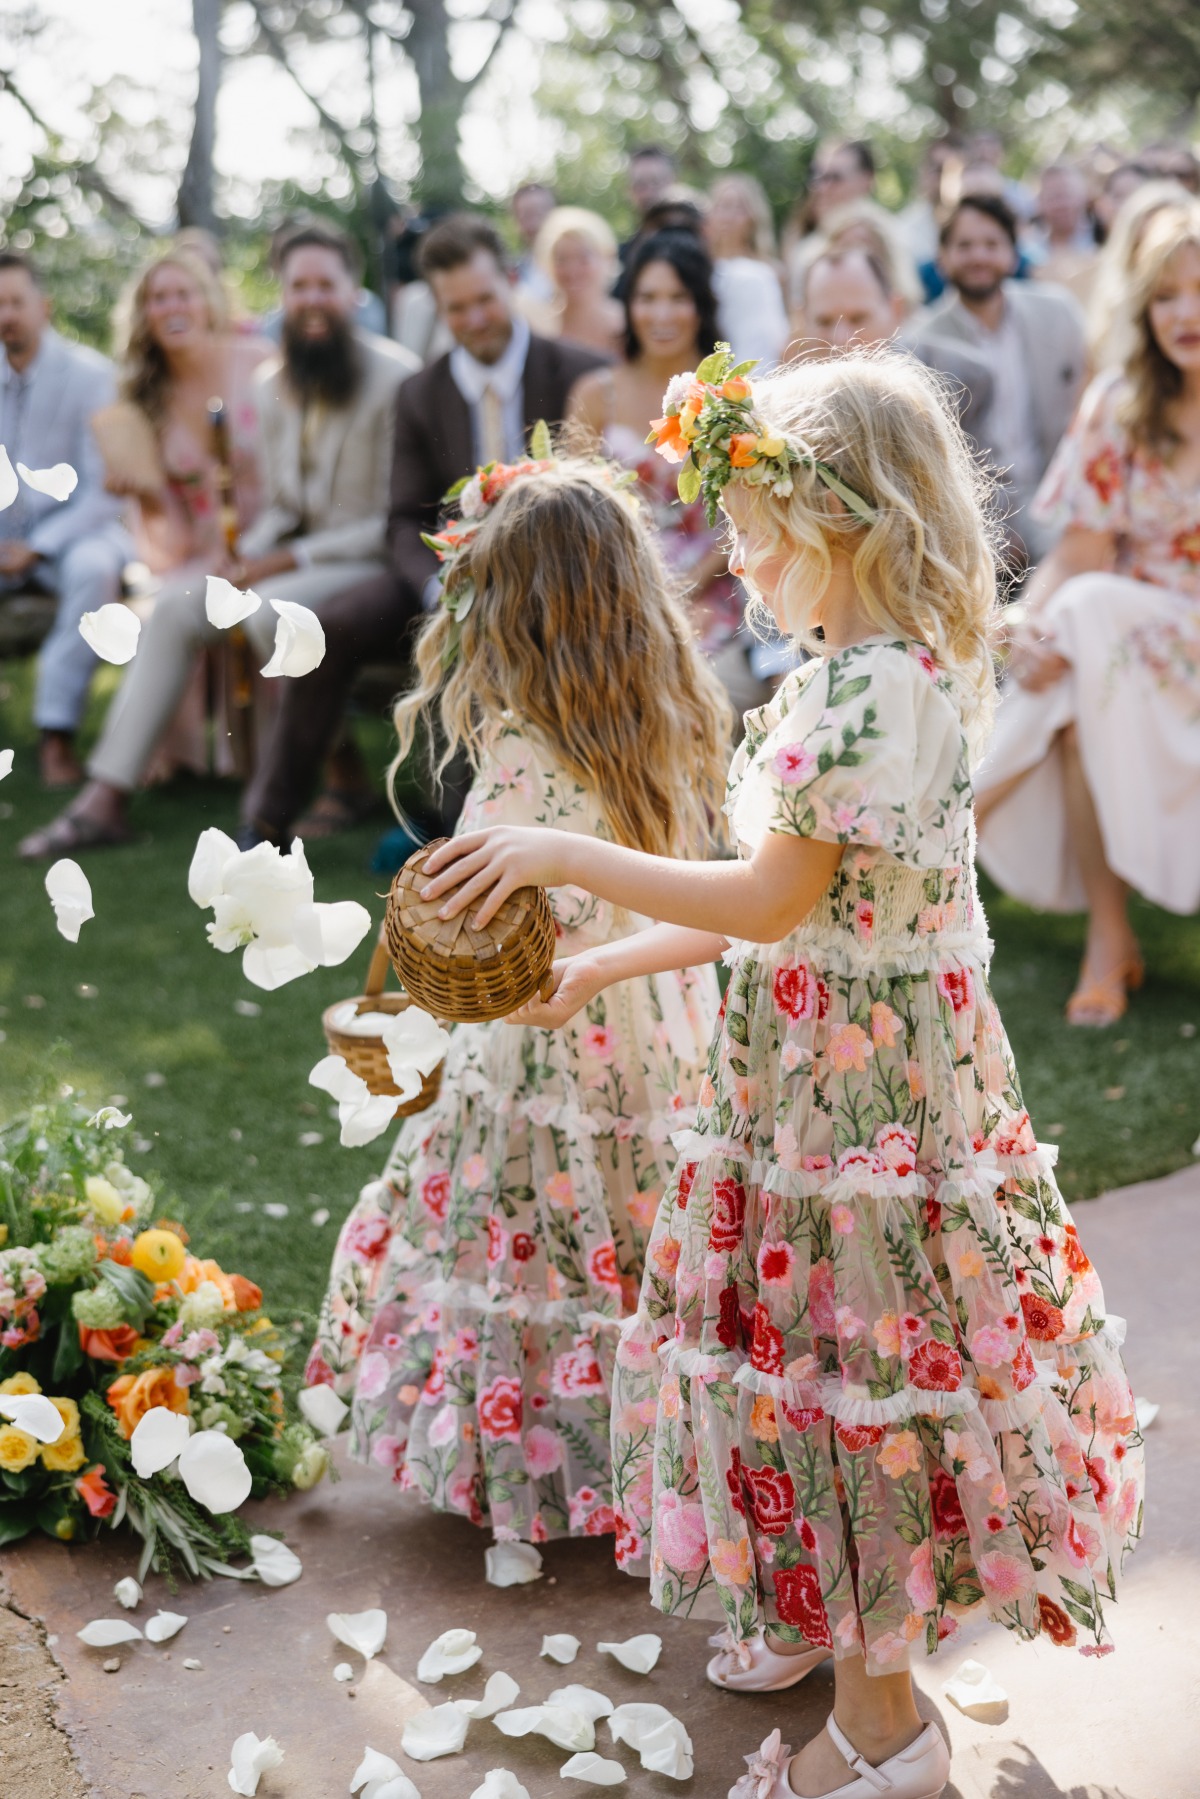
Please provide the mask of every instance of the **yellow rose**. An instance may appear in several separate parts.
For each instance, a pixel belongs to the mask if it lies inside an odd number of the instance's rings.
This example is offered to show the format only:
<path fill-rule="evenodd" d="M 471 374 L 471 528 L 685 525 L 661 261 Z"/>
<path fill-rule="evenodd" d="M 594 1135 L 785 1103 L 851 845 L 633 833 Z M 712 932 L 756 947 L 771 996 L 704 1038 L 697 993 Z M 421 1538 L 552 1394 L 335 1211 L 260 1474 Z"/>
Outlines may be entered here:
<path fill-rule="evenodd" d="M 36 1437 L 12 1424 L 4 1424 L 0 1429 L 0 1472 L 19 1473 L 31 1465 L 37 1458 L 39 1447 Z"/>
<path fill-rule="evenodd" d="M 786 446 L 785 439 L 775 434 L 763 434 L 758 438 L 756 447 L 760 455 L 765 458 L 775 458 L 782 454 Z"/>
<path fill-rule="evenodd" d="M 33 1376 L 26 1372 L 19 1372 L 0 1383 L 0 1394 L 9 1395 L 23 1395 L 40 1393 L 41 1389 L 39 1384 Z"/>
<path fill-rule="evenodd" d="M 124 1216 L 126 1203 L 115 1187 L 105 1177 L 93 1175 L 86 1178 L 85 1191 L 88 1207 L 96 1218 L 103 1223 L 112 1226 L 119 1224 Z"/>
<path fill-rule="evenodd" d="M 153 1282 L 168 1282 L 175 1279 L 182 1273 L 187 1257 L 185 1246 L 177 1234 L 168 1230 L 156 1228 L 140 1232 L 134 1242 L 131 1254 L 131 1265 Z"/>
<path fill-rule="evenodd" d="M 64 1472 L 74 1472 L 84 1464 L 87 1458 L 81 1439 L 78 1435 L 65 1435 L 55 1443 L 42 1446 L 41 1455 L 44 1466 L 51 1471 Z"/>
<path fill-rule="evenodd" d="M 60 1442 L 70 1436 L 78 1436 L 80 1432 L 80 1417 L 78 1405 L 74 1399 L 67 1396 L 50 1396 L 50 1402 L 59 1413 L 64 1425 L 64 1435 Z"/>

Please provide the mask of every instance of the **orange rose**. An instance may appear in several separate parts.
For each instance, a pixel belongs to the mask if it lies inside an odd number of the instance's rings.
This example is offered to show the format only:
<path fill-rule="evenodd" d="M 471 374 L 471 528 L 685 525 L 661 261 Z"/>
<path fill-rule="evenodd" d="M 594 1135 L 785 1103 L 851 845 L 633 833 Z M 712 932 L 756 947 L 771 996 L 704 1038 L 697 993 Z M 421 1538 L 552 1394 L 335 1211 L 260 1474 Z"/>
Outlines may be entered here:
<path fill-rule="evenodd" d="M 652 432 L 656 450 L 670 462 L 683 462 L 690 451 L 690 442 L 684 434 L 680 418 L 674 414 L 652 421 Z"/>
<path fill-rule="evenodd" d="M 134 1353 L 139 1341 L 137 1333 L 131 1325 L 123 1324 L 117 1327 L 106 1329 L 92 1329 L 79 1325 L 80 1345 L 83 1353 L 95 1359 L 119 1363 Z"/>
<path fill-rule="evenodd" d="M 723 398 L 729 401 L 738 402 L 746 400 L 750 394 L 750 386 L 744 377 L 738 376 L 724 382 L 720 390 Z"/>
<path fill-rule="evenodd" d="M 159 1367 L 146 1370 L 139 1374 L 119 1376 L 107 1389 L 106 1400 L 115 1412 L 122 1435 L 128 1440 L 143 1416 L 154 1407 L 165 1407 L 174 1412 L 187 1414 L 189 1408 L 186 1390 L 176 1385 L 173 1369 Z"/>
<path fill-rule="evenodd" d="M 233 1291 L 236 1307 L 239 1312 L 257 1310 L 262 1306 L 262 1289 L 247 1278 L 238 1274 L 231 1274 L 228 1278 Z"/>
<path fill-rule="evenodd" d="M 756 433 L 734 433 L 729 440 L 729 456 L 731 465 L 735 468 L 744 469 L 752 467 L 757 460 L 757 448 L 758 438 Z"/>

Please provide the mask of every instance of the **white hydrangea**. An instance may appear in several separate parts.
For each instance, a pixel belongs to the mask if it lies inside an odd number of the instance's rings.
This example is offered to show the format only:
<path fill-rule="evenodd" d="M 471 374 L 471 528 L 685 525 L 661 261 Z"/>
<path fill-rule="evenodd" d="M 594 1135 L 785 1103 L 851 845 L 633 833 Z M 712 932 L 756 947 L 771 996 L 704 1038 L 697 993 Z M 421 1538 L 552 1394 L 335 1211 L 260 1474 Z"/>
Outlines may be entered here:
<path fill-rule="evenodd" d="M 683 408 L 689 390 L 696 380 L 694 372 L 689 371 L 672 377 L 664 393 L 663 402 L 664 413 Z"/>
<path fill-rule="evenodd" d="M 467 482 L 459 497 L 460 516 L 465 519 L 474 519 L 482 516 L 486 509 L 483 492 L 483 485 L 481 476 L 477 474 Z"/>

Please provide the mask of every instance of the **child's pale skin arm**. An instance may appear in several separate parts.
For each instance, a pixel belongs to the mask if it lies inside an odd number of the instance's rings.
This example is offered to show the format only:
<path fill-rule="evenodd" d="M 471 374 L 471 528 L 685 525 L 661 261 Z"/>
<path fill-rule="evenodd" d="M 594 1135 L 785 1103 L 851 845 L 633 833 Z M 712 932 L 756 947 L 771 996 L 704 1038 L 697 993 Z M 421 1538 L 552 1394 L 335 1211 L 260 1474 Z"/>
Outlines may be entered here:
<path fill-rule="evenodd" d="M 554 992 L 547 1002 L 536 997 L 512 1015 L 512 1022 L 538 1027 L 559 1028 L 605 988 L 630 979 L 703 965 L 719 958 L 728 946 L 728 939 L 720 935 L 668 924 L 651 926 L 628 937 L 565 957 L 553 964 Z"/>

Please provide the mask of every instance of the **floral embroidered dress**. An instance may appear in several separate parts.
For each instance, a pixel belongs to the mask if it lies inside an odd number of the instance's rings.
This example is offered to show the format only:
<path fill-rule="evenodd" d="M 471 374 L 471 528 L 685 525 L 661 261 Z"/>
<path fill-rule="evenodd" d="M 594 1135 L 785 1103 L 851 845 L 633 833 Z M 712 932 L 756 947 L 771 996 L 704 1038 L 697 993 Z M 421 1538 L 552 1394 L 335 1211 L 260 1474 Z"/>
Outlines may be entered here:
<path fill-rule="evenodd" d="M 502 1535 L 535 1541 L 566 1534 L 613 1531 L 609 1438 L 611 1373 L 618 1324 L 635 1306 L 648 1233 L 674 1164 L 670 1134 L 692 1119 L 719 1000 L 715 970 L 708 968 L 624 983 L 602 995 L 562 1032 L 517 1027 L 501 1022 L 456 1027 L 435 1106 L 403 1122 L 382 1177 L 366 1187 L 341 1232 L 308 1373 L 352 1401 L 352 1451 L 444 1510 L 462 1513 Z M 599 836 L 605 828 L 597 800 L 513 727 L 502 729 L 468 796 L 459 830 L 522 822 Z M 550 892 L 563 955 L 626 935 L 642 923 L 576 888 Z"/>
<path fill-rule="evenodd" d="M 1093 383 L 1043 482 L 1036 508 L 1049 522 L 1110 534 L 1115 541 L 1115 571 L 1076 576 L 1062 584 L 1040 616 L 1045 633 L 1072 667 L 1064 678 L 1037 694 L 1008 682 L 1000 705 L 993 743 L 975 781 L 980 796 L 1019 776 L 1009 795 L 989 813 L 980 831 L 979 862 L 1006 892 L 1044 910 L 1080 910 L 1087 900 L 1068 834 L 1059 733 L 1073 722 L 1110 866 L 1144 897 L 1185 915 L 1200 907 L 1200 485 L 1132 443 L 1118 415 L 1127 387 L 1121 375 L 1106 374 Z"/>
<path fill-rule="evenodd" d="M 739 1639 L 766 1621 L 780 1638 L 866 1655 L 872 1673 L 935 1649 L 977 1607 L 1015 1631 L 1100 1653 L 1109 1646 L 1101 1608 L 1141 1524 L 1141 1447 L 1119 1350 L 1124 1324 L 1106 1316 L 1101 1288 L 1053 1180 L 1054 1149 L 1037 1146 L 986 976 L 990 947 L 975 892 L 968 754 L 951 687 L 923 649 L 876 638 L 804 667 L 756 717 L 731 770 L 729 812 L 744 853 L 773 831 L 846 844 L 839 872 L 806 922 L 778 945 L 733 944 L 729 990 L 695 1129 L 676 1138 L 681 1158 L 652 1234 L 639 1312 L 622 1332 L 613 1405 L 617 1560 L 648 1578 L 659 1609 L 722 1614 Z"/>

